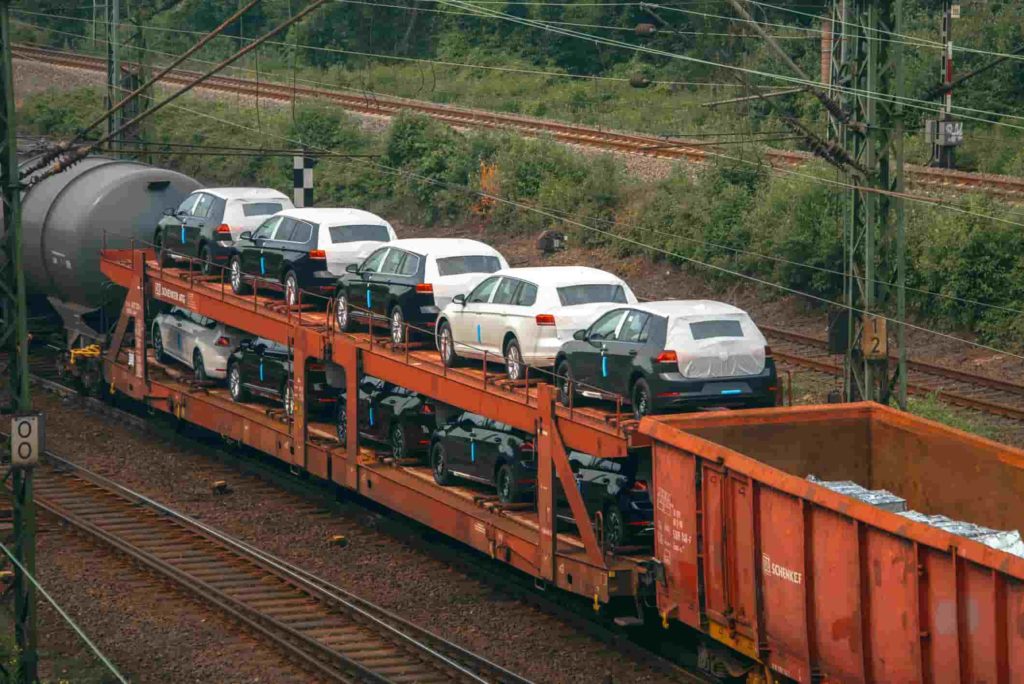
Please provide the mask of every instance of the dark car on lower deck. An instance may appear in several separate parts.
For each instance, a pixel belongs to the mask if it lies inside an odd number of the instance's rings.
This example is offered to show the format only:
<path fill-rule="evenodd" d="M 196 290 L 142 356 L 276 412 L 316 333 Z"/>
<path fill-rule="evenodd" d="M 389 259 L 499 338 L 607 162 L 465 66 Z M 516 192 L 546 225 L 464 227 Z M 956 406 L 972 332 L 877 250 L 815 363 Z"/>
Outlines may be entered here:
<path fill-rule="evenodd" d="M 537 460 L 534 437 L 500 422 L 465 411 L 437 429 L 431 441 L 431 466 L 435 481 L 442 485 L 452 485 L 461 477 L 496 489 L 500 502 L 509 503 L 534 499 L 536 490 Z M 569 461 L 580 493 L 589 515 L 600 522 L 606 546 L 612 548 L 648 542 L 653 536 L 653 508 L 648 488 L 650 480 L 650 450 L 633 450 L 626 457 L 611 459 L 599 458 L 575 451 L 569 452 Z M 563 491 L 558 485 L 557 516 L 563 522 L 574 522 Z"/>
<path fill-rule="evenodd" d="M 233 352 L 228 361 L 228 387 L 233 400 L 239 402 L 246 402 L 251 394 L 282 402 L 287 415 L 292 415 L 294 407 L 293 396 L 293 356 L 290 349 L 285 346 L 263 338 L 245 341 Z M 313 415 L 333 412 L 338 401 L 339 391 L 329 384 L 325 364 L 321 362 L 310 361 L 306 367 L 306 413 Z"/>
<path fill-rule="evenodd" d="M 359 434 L 374 441 L 388 444 L 393 457 L 399 459 L 418 457 L 427 454 L 430 442 L 430 437 L 436 427 L 436 416 L 434 404 L 425 397 L 403 387 L 366 375 L 359 384 L 358 417 Z M 347 439 L 348 421 L 345 398 L 341 397 L 336 414 L 337 435 L 343 444 Z"/>

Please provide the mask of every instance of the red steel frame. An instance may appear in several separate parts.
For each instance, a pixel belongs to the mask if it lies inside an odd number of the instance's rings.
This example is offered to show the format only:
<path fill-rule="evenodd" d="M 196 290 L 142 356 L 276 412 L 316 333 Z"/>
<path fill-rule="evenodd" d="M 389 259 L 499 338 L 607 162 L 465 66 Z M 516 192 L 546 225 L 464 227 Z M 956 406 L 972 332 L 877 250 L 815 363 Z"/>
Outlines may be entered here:
<path fill-rule="evenodd" d="M 606 555 L 600 546 L 568 462 L 567 448 L 602 456 L 619 457 L 643 437 L 625 432 L 620 424 L 555 405 L 553 387 L 545 384 L 523 390 L 505 388 L 429 361 L 429 357 L 373 341 L 373 336 L 341 333 L 332 329 L 330 316 L 261 306 L 258 296 L 236 296 L 228 289 L 189 271 L 159 268 L 152 249 L 140 250 L 104 250 L 101 256 L 101 269 L 111 281 L 127 289 L 125 305 L 104 360 L 106 378 L 113 388 L 139 401 L 274 456 L 317 477 L 334 482 L 419 521 L 561 589 L 593 598 L 595 603 L 636 594 L 642 568 L 638 561 Z M 359 375 L 370 374 L 465 410 L 500 419 L 504 423 L 537 435 L 538 485 L 536 521 L 483 507 L 411 470 L 382 463 L 358 446 L 358 430 L 348 429 L 346 446 L 309 432 L 303 402 L 306 359 L 327 359 L 344 368 L 350 427 L 356 425 Z M 293 348 L 294 414 L 289 424 L 176 381 L 155 380 L 147 370 L 145 311 L 149 297 L 181 307 Z M 555 533 L 555 478 L 560 481 L 578 527 L 579 540 Z M 129 355 L 122 345 L 132 331 L 135 346 Z"/>

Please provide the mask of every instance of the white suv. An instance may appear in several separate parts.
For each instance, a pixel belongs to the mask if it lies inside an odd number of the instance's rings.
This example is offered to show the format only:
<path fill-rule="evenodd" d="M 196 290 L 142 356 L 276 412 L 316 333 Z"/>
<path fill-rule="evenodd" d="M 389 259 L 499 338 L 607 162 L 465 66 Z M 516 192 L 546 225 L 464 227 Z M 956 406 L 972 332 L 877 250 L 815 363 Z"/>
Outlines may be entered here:
<path fill-rule="evenodd" d="M 252 335 L 191 311 L 176 307 L 167 312 L 157 315 L 153 321 L 151 337 L 157 360 L 165 364 L 170 357 L 179 361 L 193 370 L 195 379 L 201 381 L 211 378 L 226 379 L 228 360 L 233 351 L 245 340 L 254 339 Z"/>
<path fill-rule="evenodd" d="M 456 364 L 459 357 L 483 358 L 485 350 L 491 358 L 504 358 L 509 379 L 518 380 L 524 376 L 526 365 L 544 368 L 551 367 L 563 342 L 571 339 L 576 330 L 586 328 L 603 313 L 616 306 L 637 303 L 636 297 L 623 280 L 605 271 L 586 267 L 505 268 L 484 280 L 467 295 L 458 295 L 439 314 L 436 330 L 436 341 L 444 363 L 450 366 Z"/>

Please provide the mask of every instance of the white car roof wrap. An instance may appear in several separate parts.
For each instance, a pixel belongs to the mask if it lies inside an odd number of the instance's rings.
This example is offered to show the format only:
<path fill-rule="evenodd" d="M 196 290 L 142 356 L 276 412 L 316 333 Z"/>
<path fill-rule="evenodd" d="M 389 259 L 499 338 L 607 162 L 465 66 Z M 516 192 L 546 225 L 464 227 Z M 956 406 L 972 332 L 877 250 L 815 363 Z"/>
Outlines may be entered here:
<path fill-rule="evenodd" d="M 293 208 L 280 211 L 277 215 L 284 216 L 320 225 L 338 226 L 351 225 L 376 225 L 385 226 L 390 228 L 390 224 L 384 219 L 370 212 L 358 209 L 348 208 Z"/>
<path fill-rule="evenodd" d="M 679 370 L 686 378 L 702 379 L 738 377 L 760 374 L 764 370 L 766 359 L 765 349 L 767 341 L 747 313 L 729 305 L 707 301 L 692 302 L 662 302 L 636 307 L 668 318 L 666 337 L 666 349 L 676 351 Z M 691 324 L 708 321 L 736 321 L 739 325 L 743 337 L 719 336 L 695 339 Z"/>

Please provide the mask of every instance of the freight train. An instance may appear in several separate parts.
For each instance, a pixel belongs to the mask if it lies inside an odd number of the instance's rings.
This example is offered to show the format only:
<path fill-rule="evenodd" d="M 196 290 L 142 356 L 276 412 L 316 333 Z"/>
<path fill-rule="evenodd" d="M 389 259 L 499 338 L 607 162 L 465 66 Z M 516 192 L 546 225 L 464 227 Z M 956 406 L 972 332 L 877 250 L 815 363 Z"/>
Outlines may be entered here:
<path fill-rule="evenodd" d="M 193 180 L 168 174 L 143 180 L 136 191 L 165 194 L 139 223 L 124 222 L 119 245 L 103 244 L 98 224 L 76 223 L 90 237 L 71 241 L 93 255 L 75 255 L 66 270 L 90 258 L 111 285 L 83 277 L 82 284 L 105 296 L 115 287 L 123 304 L 91 335 L 78 324 L 89 316 L 66 316 L 70 346 L 92 339 L 103 345 L 96 361 L 111 391 L 266 453 L 303 472 L 380 503 L 532 576 L 544 585 L 592 599 L 596 609 L 636 606 L 623 625 L 653 618 L 665 626 L 700 635 L 704 665 L 747 681 L 917 682 L 1022 681 L 1024 671 L 1024 560 L 984 538 L 927 518 L 938 514 L 1004 531 L 1024 528 L 1019 493 L 1024 485 L 1024 452 L 871 403 L 648 416 L 639 421 L 616 406 L 558 402 L 558 387 L 534 375 L 511 381 L 478 362 L 451 367 L 432 346 L 403 336 L 397 344 L 387 327 L 339 329 L 336 310 L 283 303 L 280 296 L 235 292 L 191 263 L 163 266 L 152 249 L 132 248 L 130 236 L 145 240 L 172 193 L 182 196 L 195 187 Z M 469 481 L 445 487 L 422 459 L 384 457 L 353 430 L 341 431 L 308 405 L 307 383 L 317 383 L 325 366 L 341 370 L 339 411 L 352 426 L 375 420 L 364 382 L 369 378 L 533 437 L 536 482 L 527 501 L 507 501 Z M 152 314 L 168 304 L 291 351 L 292 403 L 287 411 L 235 400 L 229 388 L 202 382 L 159 360 L 149 340 Z M 613 548 L 604 543 L 603 520 L 582 501 L 576 452 L 623 464 L 636 449 L 649 449 L 652 461 L 646 482 L 653 511 L 654 547 Z M 50 292 L 75 298 L 74 286 L 52 274 L 54 242 L 37 241 L 49 254 Z"/>

